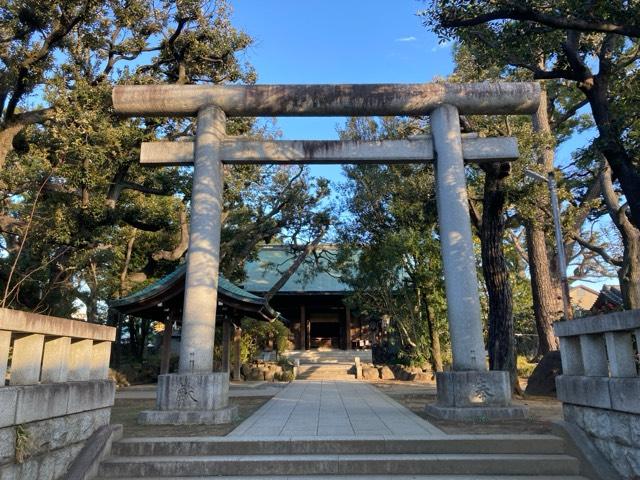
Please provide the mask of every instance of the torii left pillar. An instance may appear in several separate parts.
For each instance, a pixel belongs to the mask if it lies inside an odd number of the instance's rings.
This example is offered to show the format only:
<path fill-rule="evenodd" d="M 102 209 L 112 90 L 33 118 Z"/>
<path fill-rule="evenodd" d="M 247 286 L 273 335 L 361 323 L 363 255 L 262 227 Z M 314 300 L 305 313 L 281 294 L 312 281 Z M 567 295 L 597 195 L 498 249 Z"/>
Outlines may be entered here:
<path fill-rule="evenodd" d="M 198 110 L 191 209 L 191 220 L 180 350 L 179 369 L 177 374 L 159 375 L 156 405 L 156 410 L 141 412 L 138 418 L 140 424 L 207 424 L 230 423 L 237 414 L 237 408 L 228 406 L 229 372 L 213 373 L 213 358 L 217 301 L 221 222 L 223 205 L 223 170 L 220 154 L 220 143 L 225 138 L 226 115 L 220 108 L 214 105 L 207 105 Z"/>

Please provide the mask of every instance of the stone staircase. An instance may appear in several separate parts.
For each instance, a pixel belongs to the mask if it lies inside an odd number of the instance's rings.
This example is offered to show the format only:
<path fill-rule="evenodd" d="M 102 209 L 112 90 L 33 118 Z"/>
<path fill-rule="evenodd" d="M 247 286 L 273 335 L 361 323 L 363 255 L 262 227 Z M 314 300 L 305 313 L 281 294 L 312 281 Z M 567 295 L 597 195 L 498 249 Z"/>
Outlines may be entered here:
<path fill-rule="evenodd" d="M 355 380 L 356 376 L 355 373 L 349 373 L 349 371 L 354 365 L 353 363 L 319 364 L 301 364 L 298 368 L 298 373 L 296 379 L 301 380 Z"/>
<path fill-rule="evenodd" d="M 336 349 L 320 348 L 309 350 L 292 350 L 284 352 L 283 355 L 293 361 L 298 360 L 301 365 L 306 364 L 316 364 L 349 363 L 353 365 L 355 357 L 359 357 L 363 363 L 372 363 L 372 355 L 371 350 L 344 350 Z"/>
<path fill-rule="evenodd" d="M 580 467 L 578 460 L 566 454 L 563 439 L 549 435 L 441 435 L 443 436 L 406 439 L 383 437 L 305 437 L 263 437 L 258 439 L 247 437 L 232 437 L 130 438 L 114 443 L 111 456 L 101 463 L 98 474 L 100 479 L 223 478 L 233 479 L 284 478 L 335 479 L 395 479 L 468 480 L 473 479 L 528 480 L 587 480 L 579 475 Z"/>

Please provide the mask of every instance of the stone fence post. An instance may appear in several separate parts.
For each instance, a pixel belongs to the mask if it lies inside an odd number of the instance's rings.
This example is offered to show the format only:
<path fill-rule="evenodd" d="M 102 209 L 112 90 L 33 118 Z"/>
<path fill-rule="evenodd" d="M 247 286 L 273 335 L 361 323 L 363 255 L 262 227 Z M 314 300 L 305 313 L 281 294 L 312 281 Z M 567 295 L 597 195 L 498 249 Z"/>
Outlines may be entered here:
<path fill-rule="evenodd" d="M 640 429 L 640 377 L 638 373 L 640 340 L 640 310 L 630 310 L 554 323 L 555 334 L 559 337 L 563 372 L 556 378 L 557 396 L 563 403 L 563 413 L 566 421 L 578 426 L 592 438 L 596 446 L 624 478 L 640 478 L 640 445 L 638 441 Z"/>

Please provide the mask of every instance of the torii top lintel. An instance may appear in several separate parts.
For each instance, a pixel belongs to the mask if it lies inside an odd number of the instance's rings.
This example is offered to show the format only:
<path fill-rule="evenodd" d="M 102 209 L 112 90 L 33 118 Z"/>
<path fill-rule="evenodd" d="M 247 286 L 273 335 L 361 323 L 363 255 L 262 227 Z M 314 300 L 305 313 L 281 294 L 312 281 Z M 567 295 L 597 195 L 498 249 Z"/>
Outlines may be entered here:
<path fill-rule="evenodd" d="M 373 84 L 307 85 L 161 85 L 117 86 L 113 89 L 112 98 L 115 111 L 120 114 L 130 116 L 193 116 L 205 105 L 218 105 L 229 117 L 246 116 L 376 116 L 399 115 L 425 115 L 441 105 L 448 104 L 456 107 L 461 114 L 530 114 L 536 112 L 540 99 L 540 86 L 534 82 L 513 83 L 505 82 L 490 83 L 477 83 Z"/>

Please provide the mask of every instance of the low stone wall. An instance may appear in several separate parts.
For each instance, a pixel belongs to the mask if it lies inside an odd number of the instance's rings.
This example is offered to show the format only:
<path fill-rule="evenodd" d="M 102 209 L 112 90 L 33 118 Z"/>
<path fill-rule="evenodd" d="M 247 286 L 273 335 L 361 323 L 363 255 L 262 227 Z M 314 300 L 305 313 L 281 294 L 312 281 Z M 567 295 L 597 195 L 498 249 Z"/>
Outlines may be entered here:
<path fill-rule="evenodd" d="M 62 477 L 83 446 L 85 441 L 100 427 L 109 424 L 111 407 L 114 401 L 115 383 L 109 380 L 92 380 L 88 381 L 33 385 L 0 387 L 0 480 L 54 480 Z"/>
<path fill-rule="evenodd" d="M 597 408 L 568 404 L 563 404 L 563 411 L 565 420 L 578 426 L 590 437 L 594 444 L 620 474 L 627 478 L 640 478 L 640 415 Z"/>
<path fill-rule="evenodd" d="M 555 323 L 554 330 L 560 341 L 563 374 L 556 378 L 557 398 L 563 403 L 564 417 L 567 422 L 577 426 L 592 439 L 594 444 L 625 479 L 640 479 L 640 377 L 637 363 L 640 356 L 640 310 L 625 311 Z"/>

